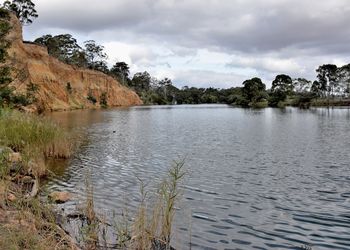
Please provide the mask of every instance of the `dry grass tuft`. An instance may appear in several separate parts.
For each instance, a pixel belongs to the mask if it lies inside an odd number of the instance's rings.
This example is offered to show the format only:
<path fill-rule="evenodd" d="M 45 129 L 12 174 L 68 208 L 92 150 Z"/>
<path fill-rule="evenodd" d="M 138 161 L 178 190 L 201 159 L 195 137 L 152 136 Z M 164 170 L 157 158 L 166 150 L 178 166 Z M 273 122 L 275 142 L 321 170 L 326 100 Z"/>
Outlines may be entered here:
<path fill-rule="evenodd" d="M 160 184 L 156 193 L 156 196 L 150 199 L 153 206 L 149 206 L 146 201 L 148 198 L 148 194 L 145 190 L 145 185 L 141 180 L 141 189 L 140 187 L 141 200 L 137 215 L 136 215 L 132 229 L 131 245 L 133 249 L 171 249 L 170 242 L 171 240 L 172 226 L 175 214 L 175 204 L 179 199 L 181 194 L 179 186 L 185 174 L 184 169 L 184 161 L 176 162 L 168 172 L 168 174 L 164 180 Z"/>

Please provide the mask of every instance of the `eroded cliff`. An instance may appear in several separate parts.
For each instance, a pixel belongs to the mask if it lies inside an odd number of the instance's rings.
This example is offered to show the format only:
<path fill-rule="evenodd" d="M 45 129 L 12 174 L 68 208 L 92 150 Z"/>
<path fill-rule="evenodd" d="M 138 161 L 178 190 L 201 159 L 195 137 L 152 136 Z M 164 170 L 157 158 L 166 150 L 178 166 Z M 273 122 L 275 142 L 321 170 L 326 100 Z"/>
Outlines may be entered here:
<path fill-rule="evenodd" d="M 14 81 L 10 84 L 15 88 L 17 93 L 25 94 L 27 91 L 27 86 L 32 83 L 37 87 L 34 94 L 36 101 L 31 107 L 38 110 L 57 111 L 84 108 L 93 108 L 100 107 L 100 98 L 105 95 L 109 107 L 139 105 L 143 103 L 135 92 L 123 86 L 117 81 L 111 77 L 99 72 L 68 65 L 49 55 L 46 48 L 33 44 L 27 43 L 23 43 L 22 32 L 22 28 L 18 20 L 15 16 L 11 16 L 11 21 L 12 29 L 8 36 L 11 46 L 8 51 L 10 64 L 14 68 L 13 75 Z M 93 96 L 97 101 L 95 105 L 86 97 Z"/>

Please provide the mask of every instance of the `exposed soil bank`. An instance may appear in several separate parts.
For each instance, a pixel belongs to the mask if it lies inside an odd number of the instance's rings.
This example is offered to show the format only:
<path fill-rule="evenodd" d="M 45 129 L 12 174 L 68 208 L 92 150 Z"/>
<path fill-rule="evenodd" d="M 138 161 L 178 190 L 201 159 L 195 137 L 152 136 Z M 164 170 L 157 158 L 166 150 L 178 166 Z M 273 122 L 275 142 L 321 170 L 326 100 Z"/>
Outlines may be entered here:
<path fill-rule="evenodd" d="M 26 93 L 28 84 L 34 84 L 38 86 L 35 96 L 37 100 L 31 108 L 43 111 L 58 111 L 87 108 L 96 108 L 100 107 L 100 99 L 105 94 L 107 101 L 107 105 L 110 107 L 140 105 L 142 101 L 135 92 L 123 86 L 113 78 L 100 72 L 76 67 L 64 63 L 49 55 L 46 48 L 41 46 L 30 43 L 23 43 L 22 31 L 22 27 L 17 18 L 11 14 L 11 30 L 7 38 L 12 45 L 8 50 L 9 55 L 8 60 L 14 70 L 12 71 L 14 81 L 10 84 L 15 88 L 18 93 Z M 92 96 L 98 101 L 94 104 L 86 98 Z"/>

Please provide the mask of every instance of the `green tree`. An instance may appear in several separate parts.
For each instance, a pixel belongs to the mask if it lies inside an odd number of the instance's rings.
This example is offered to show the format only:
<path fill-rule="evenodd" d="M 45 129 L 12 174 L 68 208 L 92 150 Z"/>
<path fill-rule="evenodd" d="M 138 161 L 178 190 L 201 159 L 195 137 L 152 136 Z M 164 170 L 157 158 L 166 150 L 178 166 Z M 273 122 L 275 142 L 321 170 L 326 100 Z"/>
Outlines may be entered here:
<path fill-rule="evenodd" d="M 87 60 L 88 68 L 101 71 L 105 73 L 106 69 L 108 69 L 107 65 L 106 60 L 108 57 L 106 53 L 104 51 L 104 46 L 96 44 L 97 43 L 93 40 L 89 40 L 84 42 L 85 48 L 85 52 Z"/>
<path fill-rule="evenodd" d="M 33 21 L 34 19 L 38 17 L 37 11 L 35 9 L 35 4 L 30 0 L 14 0 L 10 1 L 8 0 L 4 2 L 3 7 L 8 10 L 14 12 L 17 17 L 23 25 L 30 25 Z"/>
<path fill-rule="evenodd" d="M 169 87 L 172 86 L 172 82 L 171 79 L 167 78 L 164 78 L 158 82 L 159 87 L 158 88 L 158 92 L 163 95 L 163 97 L 167 102 L 171 102 L 173 98 L 168 95 L 170 95 L 173 93 L 169 93 L 170 88 L 171 90 L 173 89 Z M 170 101 L 168 100 L 171 99 Z"/>
<path fill-rule="evenodd" d="M 315 71 L 319 74 L 317 74 L 318 81 L 320 85 L 320 89 L 328 98 L 331 94 L 333 97 L 334 93 L 334 89 L 337 87 L 338 79 L 338 69 L 336 65 L 332 64 L 324 64 L 326 65 L 319 66 L 319 68 Z"/>
<path fill-rule="evenodd" d="M 339 68 L 338 69 L 338 79 L 339 83 L 338 84 L 340 89 L 340 93 L 344 95 L 349 96 L 350 92 L 350 63 Z"/>
<path fill-rule="evenodd" d="M 145 91 L 149 91 L 151 87 L 151 81 L 152 79 L 150 74 L 146 71 L 144 72 L 139 72 L 134 75 L 131 82 L 132 87 L 138 92 Z"/>
<path fill-rule="evenodd" d="M 269 105 L 275 107 L 281 105 L 281 102 L 285 101 L 287 97 L 287 96 L 291 94 L 293 90 L 293 82 L 290 76 L 283 74 L 279 74 L 281 75 L 277 75 L 272 84 L 271 92 L 269 100 Z"/>
<path fill-rule="evenodd" d="M 320 82 L 318 81 L 314 81 L 312 84 L 311 89 L 312 90 L 310 90 L 312 94 L 316 97 L 321 97 L 323 94 L 324 88 Z"/>
<path fill-rule="evenodd" d="M 130 70 L 128 64 L 124 62 L 116 62 L 110 70 L 110 74 L 118 80 L 124 85 L 127 85 L 129 78 Z"/>
<path fill-rule="evenodd" d="M 34 42 L 41 45 L 46 46 L 50 55 L 53 56 L 66 63 L 75 65 L 79 66 L 83 66 L 87 62 L 85 54 L 81 48 L 78 44 L 76 39 L 69 34 L 63 34 L 55 36 L 49 35 L 45 35 L 41 37 L 36 39 Z"/>
<path fill-rule="evenodd" d="M 250 79 L 243 82 L 242 95 L 241 101 L 240 99 L 238 103 L 238 104 L 244 106 L 254 106 L 258 104 L 256 103 L 263 101 L 267 96 L 266 89 L 266 85 L 262 82 L 260 78 L 255 77 L 255 78 Z"/>

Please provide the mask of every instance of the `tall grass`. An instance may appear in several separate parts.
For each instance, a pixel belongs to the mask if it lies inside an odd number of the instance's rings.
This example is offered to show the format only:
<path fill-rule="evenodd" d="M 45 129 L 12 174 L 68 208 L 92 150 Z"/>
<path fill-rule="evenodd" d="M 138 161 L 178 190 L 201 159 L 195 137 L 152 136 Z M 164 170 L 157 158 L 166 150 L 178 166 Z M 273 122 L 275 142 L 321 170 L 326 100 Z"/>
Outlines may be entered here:
<path fill-rule="evenodd" d="M 111 226 L 115 231 L 117 238 L 113 249 L 171 249 L 172 227 L 175 215 L 175 206 L 181 196 L 180 185 L 185 174 L 183 169 L 184 165 L 184 161 L 174 163 L 165 178 L 158 184 L 153 192 L 147 190 L 147 186 L 143 180 L 139 179 L 140 185 L 140 202 L 136 212 L 131 219 L 126 208 L 122 213 L 120 220 L 114 215 L 114 222 Z M 112 246 L 107 242 L 106 233 L 107 229 L 102 226 L 107 224 L 103 219 L 102 221 L 95 211 L 92 183 L 90 174 L 87 174 L 85 182 L 86 192 L 86 199 L 83 207 L 81 211 L 83 214 L 83 223 L 80 229 L 80 236 L 82 236 L 82 244 L 85 249 L 103 249 L 103 246 Z"/>
<path fill-rule="evenodd" d="M 51 249 L 77 249 L 76 245 L 72 238 L 67 235 L 61 228 L 56 225 L 55 216 L 50 207 L 42 203 L 38 198 L 30 199 L 22 199 L 20 198 L 9 208 L 5 211 L 1 212 L 6 214 L 7 220 L 0 225 L 0 249 L 44 249 L 42 250 Z"/>
<path fill-rule="evenodd" d="M 98 247 L 100 222 L 99 219 L 96 214 L 95 209 L 94 203 L 93 188 L 91 180 L 91 176 L 89 172 L 86 176 L 85 181 L 85 190 L 86 196 L 85 205 L 83 208 L 83 213 L 85 216 L 85 223 L 82 227 L 81 229 L 81 233 L 83 237 L 84 247 L 87 249 L 97 249 Z"/>
<path fill-rule="evenodd" d="M 184 169 L 184 161 L 175 162 L 173 166 L 169 169 L 168 174 L 160 184 L 156 193 L 156 196 L 150 199 L 153 206 L 146 203 L 148 193 L 145 190 L 145 186 L 143 182 L 141 182 L 140 195 L 141 193 L 141 200 L 138 211 L 134 220 L 131 241 L 132 249 L 169 249 L 171 248 L 170 244 L 172 232 L 172 226 L 175 214 L 175 206 L 179 199 L 181 194 L 180 188 L 180 184 L 185 174 Z"/>
<path fill-rule="evenodd" d="M 0 226 L 0 249 L 76 249 L 75 245 L 71 238 L 60 228 L 56 224 L 54 215 L 51 208 L 32 195 L 29 196 L 25 194 L 26 188 L 23 182 L 15 182 L 24 176 L 34 181 L 33 190 L 41 175 L 46 172 L 45 160 L 47 157 L 66 158 L 70 156 L 73 144 L 70 142 L 69 137 L 60 127 L 46 118 L 28 114 L 22 113 L 18 111 L 7 109 L 0 109 L 0 147 L 5 149 L 0 151 L 0 195 L 2 199 L 0 202 L 0 213 L 4 219 Z M 15 164 L 11 158 L 12 150 L 20 154 Z M 9 193 L 15 198 L 9 201 Z"/>
<path fill-rule="evenodd" d="M 62 130 L 59 126 L 47 118 L 24 113 L 18 111 L 7 109 L 0 109 L 0 146 L 5 146 L 10 148 L 16 152 L 20 152 L 25 162 L 29 163 L 30 160 L 35 161 L 37 168 L 45 168 L 43 161 L 43 159 L 48 157 L 61 158 L 68 158 L 71 154 L 73 148 L 73 144 L 70 139 L 68 134 Z"/>

